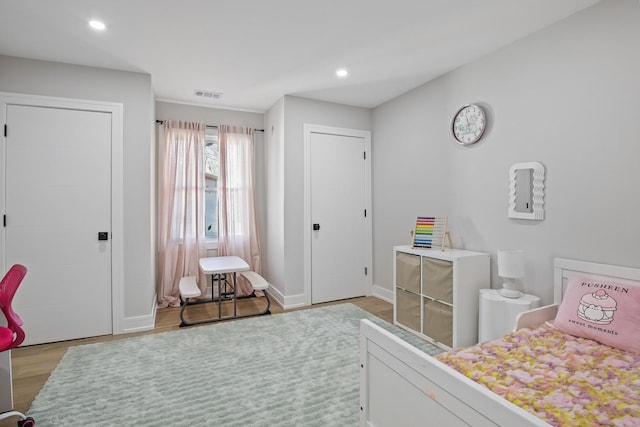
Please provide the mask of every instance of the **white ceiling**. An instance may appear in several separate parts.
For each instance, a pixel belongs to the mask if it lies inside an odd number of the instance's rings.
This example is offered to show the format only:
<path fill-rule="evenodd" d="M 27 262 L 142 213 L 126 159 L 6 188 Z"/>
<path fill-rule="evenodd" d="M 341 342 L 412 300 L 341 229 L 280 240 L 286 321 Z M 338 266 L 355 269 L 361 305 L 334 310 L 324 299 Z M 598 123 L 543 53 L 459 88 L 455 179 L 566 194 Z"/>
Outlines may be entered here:
<path fill-rule="evenodd" d="M 440 75 L 538 30 L 597 2 L 593 0 L 0 0 L 0 54 L 147 73 L 151 75 L 156 98 L 198 105 L 264 112 L 286 94 L 364 107 L 374 107 Z M 193 89 L 223 92 L 218 101 L 196 97 Z M 99 34 L 87 26 L 89 19 L 102 19 L 108 30 Z M 351 73 L 347 79 L 336 79 L 334 70 L 345 66 Z"/>

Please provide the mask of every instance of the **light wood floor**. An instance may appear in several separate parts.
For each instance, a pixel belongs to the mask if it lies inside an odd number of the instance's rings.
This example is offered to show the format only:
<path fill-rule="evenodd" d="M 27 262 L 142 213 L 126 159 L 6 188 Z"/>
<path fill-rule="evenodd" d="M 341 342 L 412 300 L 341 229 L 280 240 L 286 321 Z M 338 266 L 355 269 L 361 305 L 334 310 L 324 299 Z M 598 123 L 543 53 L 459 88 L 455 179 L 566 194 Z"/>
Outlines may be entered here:
<path fill-rule="evenodd" d="M 23 412 L 27 410 L 42 387 L 69 347 L 84 344 L 109 341 L 141 335 L 171 331 L 179 329 L 180 320 L 179 315 L 180 308 L 168 308 L 158 310 L 156 317 L 156 324 L 154 330 L 139 333 L 111 336 L 106 336 L 24 347 L 12 350 L 12 366 L 14 391 L 14 409 Z M 392 304 L 373 297 L 364 297 L 330 303 L 315 305 L 313 307 L 338 303 L 349 302 L 387 321 L 392 323 L 393 309 Z M 188 320 L 193 321 L 208 315 L 217 315 L 217 304 L 203 304 L 190 307 Z M 238 314 L 259 311 L 264 307 L 264 298 L 253 298 L 238 301 Z M 272 303 L 271 312 L 275 314 L 294 310 L 284 310 L 279 305 Z M 16 417 L 0 422 L 0 427 L 16 425 Z M 226 310 L 231 310 L 232 306 L 226 301 L 223 316 L 228 315 Z M 305 307 L 296 310 L 311 308 Z"/>

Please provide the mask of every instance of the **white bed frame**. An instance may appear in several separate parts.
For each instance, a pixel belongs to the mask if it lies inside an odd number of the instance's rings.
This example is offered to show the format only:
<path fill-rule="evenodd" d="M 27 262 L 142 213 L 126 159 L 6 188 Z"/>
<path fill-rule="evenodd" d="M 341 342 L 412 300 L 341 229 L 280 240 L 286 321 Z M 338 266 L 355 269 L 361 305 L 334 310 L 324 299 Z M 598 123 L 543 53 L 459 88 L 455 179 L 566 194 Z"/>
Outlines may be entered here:
<path fill-rule="evenodd" d="M 392 427 L 435 426 L 546 426 L 550 425 L 412 346 L 398 337 L 367 320 L 362 320 L 360 330 L 361 373 L 360 378 L 360 403 L 361 407 L 360 426 Z M 515 329 L 538 324 L 554 319 L 568 279 L 573 276 L 619 282 L 640 287 L 640 269 L 555 258 L 554 263 L 554 304 L 523 313 L 518 317 Z"/>

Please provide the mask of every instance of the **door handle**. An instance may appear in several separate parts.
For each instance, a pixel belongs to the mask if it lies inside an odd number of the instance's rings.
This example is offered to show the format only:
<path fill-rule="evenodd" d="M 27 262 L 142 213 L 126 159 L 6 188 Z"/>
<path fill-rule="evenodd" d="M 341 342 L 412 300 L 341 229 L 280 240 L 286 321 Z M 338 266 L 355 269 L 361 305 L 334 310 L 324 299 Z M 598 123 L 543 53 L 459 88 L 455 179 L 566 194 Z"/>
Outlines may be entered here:
<path fill-rule="evenodd" d="M 100 241 L 104 241 L 108 240 L 108 232 L 98 232 L 98 240 Z"/>
<path fill-rule="evenodd" d="M 320 224 L 315 223 L 314 225 L 313 223 L 313 230 L 316 231 L 320 229 Z"/>

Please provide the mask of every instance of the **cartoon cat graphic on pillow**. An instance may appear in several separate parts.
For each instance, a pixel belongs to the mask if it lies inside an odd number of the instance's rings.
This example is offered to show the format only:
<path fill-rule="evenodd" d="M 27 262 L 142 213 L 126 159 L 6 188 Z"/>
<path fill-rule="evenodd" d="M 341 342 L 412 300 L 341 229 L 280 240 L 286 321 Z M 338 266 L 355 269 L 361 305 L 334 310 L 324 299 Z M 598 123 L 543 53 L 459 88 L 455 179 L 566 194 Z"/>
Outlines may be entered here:
<path fill-rule="evenodd" d="M 588 322 L 599 324 L 608 324 L 612 322 L 615 310 L 617 309 L 617 301 L 609 295 L 604 289 L 600 289 L 595 292 L 583 295 L 579 303 L 577 316 Z"/>

